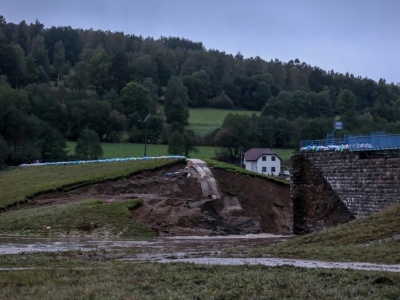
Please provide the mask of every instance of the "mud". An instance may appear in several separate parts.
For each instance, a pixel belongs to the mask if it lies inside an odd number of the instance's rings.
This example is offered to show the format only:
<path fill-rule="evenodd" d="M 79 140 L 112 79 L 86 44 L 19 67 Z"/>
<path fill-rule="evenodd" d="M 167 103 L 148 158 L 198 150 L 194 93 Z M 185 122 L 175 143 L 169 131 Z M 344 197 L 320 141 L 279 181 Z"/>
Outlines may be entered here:
<path fill-rule="evenodd" d="M 62 192 L 56 192 L 39 195 L 30 200 L 26 206 L 54 205 L 95 198 L 108 202 L 123 201 L 135 198 L 140 198 L 144 201 L 143 205 L 132 212 L 132 219 L 146 225 L 162 237 L 173 236 L 201 235 L 205 236 L 216 235 L 238 235 L 263 233 L 280 234 L 289 234 L 291 223 L 291 205 L 288 185 L 282 185 L 264 178 L 240 175 L 220 169 L 215 169 L 201 166 L 203 171 L 199 171 L 199 161 L 193 161 L 188 164 L 180 163 L 158 170 L 145 172 L 122 179 L 90 185 Z"/>

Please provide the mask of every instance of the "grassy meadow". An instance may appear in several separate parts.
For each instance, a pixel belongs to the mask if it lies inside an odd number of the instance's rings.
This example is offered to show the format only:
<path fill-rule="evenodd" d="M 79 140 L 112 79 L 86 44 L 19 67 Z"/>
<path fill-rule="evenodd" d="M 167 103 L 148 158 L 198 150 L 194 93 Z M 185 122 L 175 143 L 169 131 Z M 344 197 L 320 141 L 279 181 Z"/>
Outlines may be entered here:
<path fill-rule="evenodd" d="M 189 111 L 190 114 L 189 119 L 189 129 L 200 135 L 204 135 L 208 134 L 222 126 L 225 117 L 230 113 L 236 114 L 247 115 L 251 116 L 253 114 L 259 115 L 260 113 L 259 111 L 237 110 L 217 109 L 209 108 L 191 108 Z"/>
<path fill-rule="evenodd" d="M 130 143 L 124 142 L 122 143 L 102 143 L 103 153 L 102 158 L 139 157 L 143 157 L 145 144 Z M 147 144 L 146 153 L 148 157 L 157 156 L 164 156 L 169 155 L 167 150 L 169 145 L 155 144 Z M 199 158 L 211 158 L 215 157 L 215 151 L 219 148 L 204 146 L 198 146 L 198 153 L 192 153 L 191 156 L 195 156 Z M 76 142 L 67 141 L 67 146 L 68 154 L 70 155 L 74 154 Z"/>
<path fill-rule="evenodd" d="M 103 153 L 102 158 L 139 157 L 143 157 L 144 153 L 144 144 L 131 143 L 127 143 L 102 143 Z M 196 153 L 190 153 L 190 156 L 194 158 L 207 159 L 211 159 L 215 158 L 218 147 L 204 146 L 197 146 L 198 152 Z M 148 144 L 146 152 L 148 157 L 157 156 L 161 156 L 168 155 L 167 150 L 168 146 L 159 144 L 156 145 L 152 144 Z M 294 151 L 293 149 L 272 149 L 282 160 L 285 165 L 289 167 L 290 162 L 290 158 Z M 67 146 L 68 154 L 73 156 L 76 142 L 68 141 Z"/>
<path fill-rule="evenodd" d="M 227 114 L 232 113 L 246 115 L 259 114 L 261 113 L 256 111 L 238 110 L 214 109 L 210 108 L 200 108 L 194 109 L 190 109 L 189 126 L 196 134 L 203 136 L 222 126 L 223 121 Z M 144 156 L 144 144 L 136 143 L 129 143 L 124 141 L 120 143 L 102 143 L 103 153 L 102 158 L 137 157 L 141 157 Z M 191 157 L 201 158 L 206 159 L 215 158 L 218 147 L 204 146 L 197 146 L 198 153 L 189 153 Z M 147 144 L 146 153 L 147 156 L 161 156 L 168 155 L 168 145 L 156 144 Z M 295 149 L 273 149 L 287 165 L 294 150 Z M 73 155 L 75 150 L 76 142 L 67 141 L 67 146 L 68 154 Z"/>

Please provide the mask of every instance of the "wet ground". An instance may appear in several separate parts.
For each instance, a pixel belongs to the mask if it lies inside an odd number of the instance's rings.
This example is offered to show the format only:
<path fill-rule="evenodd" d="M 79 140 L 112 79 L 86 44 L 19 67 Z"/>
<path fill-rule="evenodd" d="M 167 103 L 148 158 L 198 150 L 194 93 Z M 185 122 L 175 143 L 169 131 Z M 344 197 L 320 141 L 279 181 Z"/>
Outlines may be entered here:
<path fill-rule="evenodd" d="M 9 254 L 17 254 L 23 252 L 34 252 L 80 250 L 84 251 L 97 250 L 116 250 L 123 249 L 138 250 L 137 252 L 152 254 L 153 253 L 182 253 L 221 251 L 225 249 L 229 249 L 239 247 L 260 247 L 292 238 L 289 236 L 282 236 L 267 234 L 256 234 L 258 235 L 224 236 L 189 236 L 142 239 L 132 240 L 134 239 L 106 239 L 54 238 L 41 238 L 14 236 L 0 236 L 0 255 Z"/>
<path fill-rule="evenodd" d="M 393 265 L 375 264 L 371 263 L 349 262 L 330 262 L 310 260 L 275 258 L 226 258 L 204 257 L 200 258 L 178 258 L 174 259 L 166 258 L 158 261 L 163 263 L 180 262 L 184 262 L 207 265 L 261 265 L 273 267 L 280 266 L 289 266 L 305 268 L 339 269 L 363 270 L 372 271 L 400 272 L 400 264 Z"/>
<path fill-rule="evenodd" d="M 86 251 L 95 250 L 105 250 L 109 251 L 125 249 L 130 250 L 125 257 L 119 259 L 126 261 L 150 261 L 164 263 L 179 262 L 212 265 L 251 265 L 280 266 L 290 266 L 308 268 L 327 268 L 395 272 L 400 272 L 400 265 L 389 265 L 353 262 L 330 262 L 294 259 L 274 258 L 269 257 L 261 258 L 250 258 L 224 257 L 224 251 L 234 248 L 248 248 L 261 247 L 293 238 L 290 236 L 282 236 L 267 234 L 258 234 L 256 235 L 228 236 L 194 236 L 159 238 L 131 240 L 117 239 L 89 239 L 67 238 L 43 238 L 0 236 L 0 255 L 33 252 L 78 250 Z M 15 270 L 21 270 L 25 268 L 0 268 L 0 271 Z"/>

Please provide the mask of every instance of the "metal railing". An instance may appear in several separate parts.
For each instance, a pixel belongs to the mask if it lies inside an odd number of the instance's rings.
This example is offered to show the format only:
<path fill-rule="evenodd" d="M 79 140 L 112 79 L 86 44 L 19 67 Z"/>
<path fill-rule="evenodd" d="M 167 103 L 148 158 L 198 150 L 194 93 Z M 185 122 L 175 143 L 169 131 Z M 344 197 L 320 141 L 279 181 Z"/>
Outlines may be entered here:
<path fill-rule="evenodd" d="M 354 136 L 345 136 L 344 138 L 334 139 L 328 136 L 328 138 L 319 140 L 306 140 L 300 141 L 300 150 L 338 150 L 340 146 L 341 148 L 347 149 L 351 151 L 372 150 L 381 150 L 396 149 L 400 149 L 400 134 L 378 134 L 372 133 L 368 135 Z"/>

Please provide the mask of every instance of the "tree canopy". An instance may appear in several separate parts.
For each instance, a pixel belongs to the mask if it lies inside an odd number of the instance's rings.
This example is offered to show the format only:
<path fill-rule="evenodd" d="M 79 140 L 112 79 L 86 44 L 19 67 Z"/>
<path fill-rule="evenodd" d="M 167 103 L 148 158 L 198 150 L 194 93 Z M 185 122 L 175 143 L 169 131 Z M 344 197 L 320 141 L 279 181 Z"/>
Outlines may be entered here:
<path fill-rule="evenodd" d="M 75 29 L 68 26 L 47 28 L 39 21 L 29 24 L 22 20 L 19 24 L 10 23 L 0 15 L 0 131 L 3 160 L 6 164 L 16 164 L 37 159 L 50 160 L 66 156 L 62 146 L 66 139 L 76 141 L 84 129 L 93 130 L 101 141 L 114 141 L 128 129 L 131 141 L 143 141 L 143 126 L 136 121 L 151 114 L 152 118 L 148 125 L 150 141 L 167 143 L 175 130 L 183 137 L 187 132 L 189 108 L 208 107 L 251 110 L 261 112 L 259 117 L 245 118 L 229 116 L 221 129 L 204 139 L 195 137 L 196 143 L 223 145 L 233 160 L 238 154 L 238 147 L 257 146 L 284 147 L 296 147 L 298 140 L 310 137 L 323 138 L 332 128 L 333 121 L 339 119 L 345 121 L 345 133 L 365 133 L 384 130 L 391 133 L 400 131 L 400 86 L 382 79 L 378 81 L 332 70 L 326 71 L 296 59 L 285 62 L 276 59 L 266 60 L 259 57 L 244 58 L 242 54 L 233 55 L 213 49 L 206 49 L 202 43 L 176 37 L 162 37 L 157 39 L 110 31 Z M 50 146 L 48 135 L 58 141 L 57 145 Z"/>

